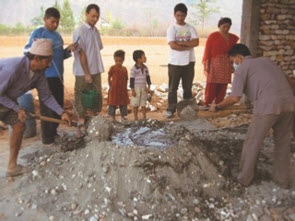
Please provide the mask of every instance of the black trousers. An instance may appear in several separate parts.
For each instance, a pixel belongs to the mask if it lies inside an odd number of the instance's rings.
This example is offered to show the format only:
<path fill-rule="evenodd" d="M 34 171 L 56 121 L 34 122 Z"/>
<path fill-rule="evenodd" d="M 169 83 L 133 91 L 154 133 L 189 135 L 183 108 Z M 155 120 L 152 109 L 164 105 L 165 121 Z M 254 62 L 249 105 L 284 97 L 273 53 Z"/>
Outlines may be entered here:
<path fill-rule="evenodd" d="M 47 82 L 52 94 L 60 106 L 63 107 L 64 103 L 64 90 L 63 81 L 60 80 L 60 78 L 47 78 Z M 60 124 L 42 121 L 41 122 L 41 129 L 42 143 L 45 144 L 50 144 L 54 142 L 54 139 L 57 134 L 57 129 L 59 125 Z M 49 108 L 40 100 L 40 112 L 42 116 L 45 116 L 53 118 L 60 119 L 60 116 Z"/>
<path fill-rule="evenodd" d="M 188 65 L 184 66 L 178 66 L 169 64 L 168 67 L 169 87 L 168 100 L 168 104 L 167 111 L 171 111 L 173 114 L 176 110 L 177 100 L 177 91 L 179 86 L 180 80 L 181 79 L 182 80 L 183 94 L 183 99 L 188 99 L 192 98 L 192 85 L 194 77 L 194 68 L 195 62 L 190 62 Z"/>

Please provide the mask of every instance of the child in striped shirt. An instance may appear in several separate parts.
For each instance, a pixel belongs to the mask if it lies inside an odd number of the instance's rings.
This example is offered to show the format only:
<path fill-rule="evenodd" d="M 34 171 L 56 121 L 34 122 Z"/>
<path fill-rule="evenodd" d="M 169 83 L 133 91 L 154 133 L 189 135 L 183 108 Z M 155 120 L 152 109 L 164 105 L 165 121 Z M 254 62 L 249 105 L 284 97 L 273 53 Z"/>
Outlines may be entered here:
<path fill-rule="evenodd" d="M 134 116 L 134 120 L 137 121 L 138 119 L 138 109 L 140 105 L 141 107 L 142 112 L 143 116 L 143 119 L 146 119 L 146 109 L 147 93 L 149 92 L 151 83 L 149 72 L 147 66 L 143 64 L 146 62 L 146 57 L 144 51 L 140 50 L 135 50 L 133 53 L 133 59 L 136 63 L 135 64 L 131 69 L 130 74 L 130 87 L 132 91 L 131 104 L 133 107 Z"/>

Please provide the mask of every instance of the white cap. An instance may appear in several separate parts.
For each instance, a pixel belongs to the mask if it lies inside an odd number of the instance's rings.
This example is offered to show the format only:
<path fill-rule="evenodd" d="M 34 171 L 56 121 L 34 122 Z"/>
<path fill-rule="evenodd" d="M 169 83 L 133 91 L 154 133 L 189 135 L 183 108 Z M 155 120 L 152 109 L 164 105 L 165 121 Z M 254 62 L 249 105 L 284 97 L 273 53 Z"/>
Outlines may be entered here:
<path fill-rule="evenodd" d="M 51 56 L 53 55 L 52 42 L 50 39 L 42 38 L 40 39 L 35 39 L 29 51 L 32 54 L 42 56 Z"/>

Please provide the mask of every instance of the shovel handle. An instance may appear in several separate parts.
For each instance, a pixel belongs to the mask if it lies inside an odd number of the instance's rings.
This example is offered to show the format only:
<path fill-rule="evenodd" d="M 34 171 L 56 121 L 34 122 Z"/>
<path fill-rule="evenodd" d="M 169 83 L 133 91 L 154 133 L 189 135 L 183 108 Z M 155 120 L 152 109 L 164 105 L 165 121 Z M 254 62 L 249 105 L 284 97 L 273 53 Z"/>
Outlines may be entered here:
<path fill-rule="evenodd" d="M 34 114 L 30 113 L 29 115 L 31 115 L 31 116 L 41 120 L 42 121 L 50 122 L 55 123 L 63 124 L 67 124 L 67 122 L 66 121 L 54 118 L 52 118 L 44 116 L 38 116 Z M 71 126 L 78 127 L 78 124 L 75 122 L 71 122 Z"/>

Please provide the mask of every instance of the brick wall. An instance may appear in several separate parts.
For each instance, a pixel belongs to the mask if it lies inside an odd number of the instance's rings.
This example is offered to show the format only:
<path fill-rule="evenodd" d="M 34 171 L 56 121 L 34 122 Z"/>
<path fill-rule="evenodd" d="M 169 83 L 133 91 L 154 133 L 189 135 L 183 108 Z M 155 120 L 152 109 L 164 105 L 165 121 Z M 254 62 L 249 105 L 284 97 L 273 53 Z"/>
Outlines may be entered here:
<path fill-rule="evenodd" d="M 272 60 L 276 62 L 283 70 L 286 74 L 290 74 L 295 73 L 295 0 L 261 0 L 260 15 L 260 22 L 258 42 L 257 52 L 257 56 L 263 56 L 268 57 Z"/>

